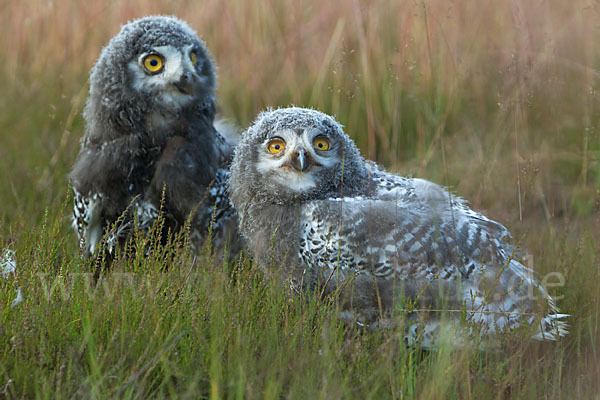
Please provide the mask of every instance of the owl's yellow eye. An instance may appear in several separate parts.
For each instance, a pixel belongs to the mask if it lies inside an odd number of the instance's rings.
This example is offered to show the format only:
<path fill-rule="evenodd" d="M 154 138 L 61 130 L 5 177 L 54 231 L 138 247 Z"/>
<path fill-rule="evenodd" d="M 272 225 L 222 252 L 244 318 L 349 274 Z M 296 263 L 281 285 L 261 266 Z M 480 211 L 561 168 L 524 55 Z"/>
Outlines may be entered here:
<path fill-rule="evenodd" d="M 190 53 L 190 59 L 193 65 L 196 65 L 197 59 L 197 54 L 193 51 L 191 52 Z"/>
<path fill-rule="evenodd" d="M 324 137 L 317 137 L 313 142 L 314 147 L 318 150 L 322 151 L 326 151 L 330 149 L 330 144 L 329 140 Z"/>
<path fill-rule="evenodd" d="M 285 144 L 283 140 L 279 139 L 273 139 L 267 144 L 267 148 L 270 153 L 273 154 L 279 154 L 285 148 Z"/>
<path fill-rule="evenodd" d="M 159 72 L 162 71 L 163 67 L 163 60 L 161 56 L 157 54 L 148 54 L 143 60 L 143 64 L 147 71 L 154 74 Z"/>

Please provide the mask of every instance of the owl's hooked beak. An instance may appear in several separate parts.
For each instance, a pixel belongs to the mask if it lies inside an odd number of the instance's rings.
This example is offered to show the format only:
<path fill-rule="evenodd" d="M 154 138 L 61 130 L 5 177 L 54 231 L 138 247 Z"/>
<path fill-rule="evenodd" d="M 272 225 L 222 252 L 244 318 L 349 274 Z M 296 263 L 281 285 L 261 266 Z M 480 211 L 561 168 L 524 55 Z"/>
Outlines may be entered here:
<path fill-rule="evenodd" d="M 195 95 L 201 88 L 201 84 L 197 76 L 193 72 L 188 70 L 189 69 L 184 69 L 180 78 L 180 80 L 172 84 L 182 93 L 191 96 Z"/>
<path fill-rule="evenodd" d="M 299 172 L 305 172 L 312 164 L 311 158 L 307 154 L 306 150 L 302 146 L 298 146 L 295 150 L 291 160 L 291 166 Z"/>

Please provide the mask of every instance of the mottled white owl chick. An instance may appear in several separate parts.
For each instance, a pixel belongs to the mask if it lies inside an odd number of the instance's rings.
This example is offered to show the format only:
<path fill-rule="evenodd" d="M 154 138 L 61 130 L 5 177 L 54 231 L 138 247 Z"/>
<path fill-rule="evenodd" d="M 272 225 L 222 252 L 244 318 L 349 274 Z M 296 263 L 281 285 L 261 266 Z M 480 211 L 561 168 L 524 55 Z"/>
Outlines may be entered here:
<path fill-rule="evenodd" d="M 164 231 L 178 231 L 192 212 L 191 229 L 192 244 L 198 247 L 205 241 L 211 226 L 215 246 L 221 248 L 227 240 L 231 240 L 230 249 L 236 249 L 240 244 L 237 232 L 237 218 L 226 194 L 226 179 L 233 146 L 217 130 L 214 125 L 216 74 L 212 58 L 205 44 L 185 22 L 171 16 L 150 16 L 127 23 L 102 51 L 91 72 L 89 97 L 84 111 L 86 130 L 79 153 L 70 175 L 74 192 L 74 225 L 85 253 L 90 256 L 95 252 L 102 237 L 106 236 L 109 251 L 129 237 L 136 215 L 143 230 L 151 227 L 160 212 L 164 213 L 166 224 Z M 161 208 L 164 187 L 164 201 Z"/>
<path fill-rule="evenodd" d="M 425 346 L 435 345 L 440 330 L 449 325 L 461 326 L 472 336 L 477 333 L 486 338 L 491 334 L 533 325 L 536 339 L 554 340 L 568 331 L 553 301 L 535 279 L 531 271 L 518 260 L 515 248 L 506 241 L 511 237 L 503 226 L 470 209 L 464 202 L 436 184 L 420 179 L 408 179 L 388 173 L 373 163 L 365 161 L 352 141 L 333 118 L 315 110 L 296 108 L 286 108 L 261 113 L 244 135 L 236 150 L 230 173 L 231 200 L 240 216 L 240 225 L 254 259 L 265 269 L 280 272 L 294 290 L 321 290 L 325 294 L 339 292 L 343 319 L 372 327 L 392 325 L 399 314 L 408 324 L 406 338 L 410 343 L 419 340 Z"/>

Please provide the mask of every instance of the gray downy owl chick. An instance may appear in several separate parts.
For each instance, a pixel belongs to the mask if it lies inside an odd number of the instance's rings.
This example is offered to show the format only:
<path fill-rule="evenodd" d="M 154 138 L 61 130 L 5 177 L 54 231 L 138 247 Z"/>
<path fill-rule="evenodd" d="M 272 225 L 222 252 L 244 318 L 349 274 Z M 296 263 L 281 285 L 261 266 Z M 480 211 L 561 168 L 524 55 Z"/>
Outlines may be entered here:
<path fill-rule="evenodd" d="M 216 74 L 212 58 L 204 43 L 185 22 L 171 16 L 151 16 L 135 20 L 125 25 L 101 52 L 90 76 L 90 94 L 83 113 L 86 123 L 86 130 L 79 153 L 70 175 L 74 192 L 73 226 L 78 234 L 83 251 L 89 256 L 97 250 L 100 240 L 106 236 L 108 252 L 128 238 L 132 231 L 134 218 L 138 219 L 140 228 L 147 230 L 162 211 L 165 217 L 164 232 L 179 230 L 193 211 L 191 226 L 192 245 L 199 247 L 207 237 L 210 226 L 215 247 L 220 248 L 230 239 L 230 249 L 236 250 L 240 244 L 237 232 L 237 217 L 226 195 L 227 170 L 231 159 L 233 144 L 224 137 L 234 138 L 232 131 L 223 123 L 221 133 L 214 127 Z"/>
<path fill-rule="evenodd" d="M 341 317 L 349 323 L 371 328 L 394 325 L 399 314 L 403 317 L 407 343 L 419 342 L 424 346 L 434 346 L 449 326 L 455 343 L 481 336 L 487 341 L 494 333 L 533 325 L 534 339 L 554 340 L 567 333 L 567 327 L 553 301 L 528 268 L 519 261 L 517 251 L 507 241 L 511 236 L 503 226 L 470 209 L 465 202 L 436 184 L 420 179 L 410 179 L 390 174 L 375 164 L 364 160 L 353 142 L 332 117 L 311 109 L 285 108 L 261 113 L 253 124 L 244 134 L 236 150 L 230 173 L 231 200 L 239 215 L 241 228 L 253 257 L 266 271 L 274 271 L 288 283 L 293 291 L 318 290 L 326 296 L 336 292 L 342 308 Z"/>

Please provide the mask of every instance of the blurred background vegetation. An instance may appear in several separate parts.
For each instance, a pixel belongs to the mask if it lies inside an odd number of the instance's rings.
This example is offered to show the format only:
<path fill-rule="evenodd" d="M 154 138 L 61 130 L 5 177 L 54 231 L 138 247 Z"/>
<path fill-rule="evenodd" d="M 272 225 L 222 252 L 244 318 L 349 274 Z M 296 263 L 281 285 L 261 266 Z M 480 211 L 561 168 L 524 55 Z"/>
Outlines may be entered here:
<path fill-rule="evenodd" d="M 452 187 L 476 206 L 508 221 L 530 218 L 548 220 L 558 217 L 596 216 L 600 207 L 599 50 L 600 5 L 591 1 L 503 1 L 352 1 L 348 2 L 242 1 L 120 1 L 81 3 L 74 1 L 4 0 L 0 6 L 0 72 L 3 84 L 0 105 L 1 150 L 0 155 L 2 217 L 6 221 L 39 221 L 45 205 L 65 195 L 65 173 L 73 162 L 83 130 L 81 110 L 88 92 L 87 76 L 103 45 L 130 19 L 153 13 L 175 14 L 189 22 L 206 41 L 219 66 L 219 104 L 222 114 L 245 128 L 262 108 L 294 105 L 319 108 L 337 117 L 367 156 L 400 173 L 425 177 Z"/>
<path fill-rule="evenodd" d="M 316 108 L 336 116 L 366 156 L 401 174 L 422 177 L 447 186 L 470 201 L 473 207 L 504 223 L 515 235 L 517 242 L 533 254 L 538 272 L 558 271 L 566 277 L 566 286 L 557 293 L 566 296 L 558 305 L 572 315 L 573 333 L 558 357 L 569 366 L 566 378 L 559 372 L 559 381 L 572 379 L 557 392 L 592 395 L 600 372 L 598 357 L 598 329 L 600 305 L 600 262 L 598 258 L 600 219 L 600 3 L 590 0 L 474 1 L 316 1 L 276 0 L 255 2 L 245 0 L 153 1 L 1 0 L 0 9 L 0 231 L 3 244 L 16 243 L 45 221 L 58 224 L 56 234 L 75 253 L 76 243 L 67 218 L 58 219 L 68 194 L 66 175 L 75 158 L 84 129 L 81 112 L 87 96 L 88 74 L 103 45 L 130 19 L 150 14 L 174 14 L 187 21 L 204 38 L 219 67 L 218 107 L 222 115 L 245 128 L 262 108 L 295 105 Z M 538 373 L 535 383 L 548 377 Z"/>

